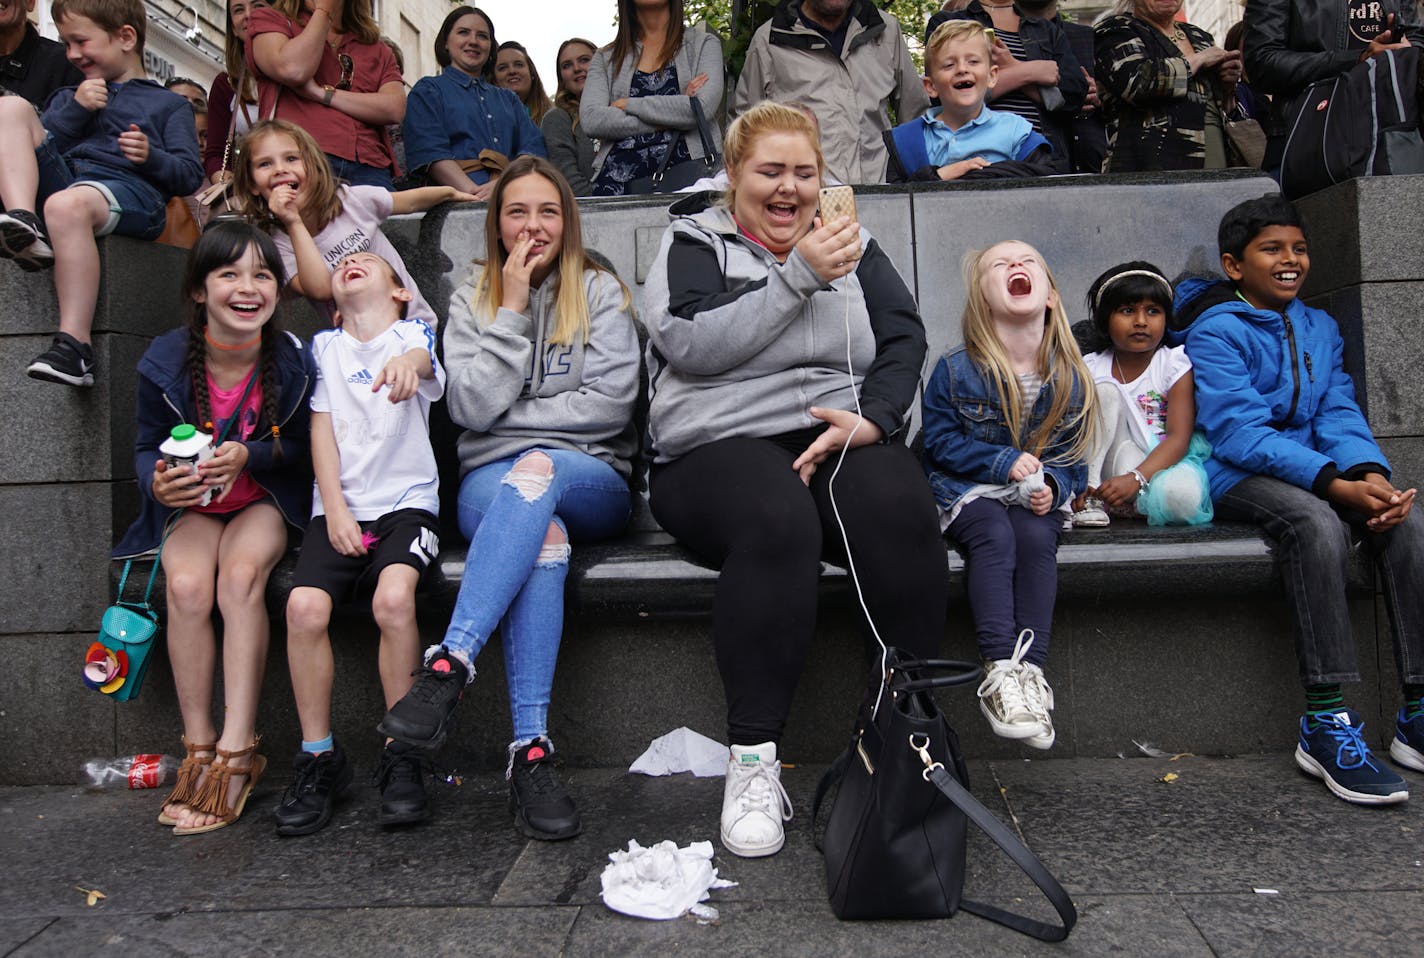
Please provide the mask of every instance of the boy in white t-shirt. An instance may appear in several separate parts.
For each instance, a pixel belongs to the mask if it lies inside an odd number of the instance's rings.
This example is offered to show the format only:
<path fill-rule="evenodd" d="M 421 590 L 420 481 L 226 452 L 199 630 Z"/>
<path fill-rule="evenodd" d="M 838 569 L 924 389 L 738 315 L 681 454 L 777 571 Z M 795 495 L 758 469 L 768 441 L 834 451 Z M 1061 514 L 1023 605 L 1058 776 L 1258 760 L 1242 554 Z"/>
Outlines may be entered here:
<path fill-rule="evenodd" d="M 305 533 L 287 609 L 289 667 L 303 736 L 302 749 L 294 762 L 297 774 L 275 812 L 278 835 L 305 835 L 327 825 L 337 796 L 353 777 L 344 749 L 332 738 L 330 719 L 334 664 L 328 628 L 333 605 L 363 583 L 373 583 L 372 614 L 381 632 L 379 666 L 387 709 L 406 694 L 422 658 L 415 614 L 415 590 L 438 553 L 438 476 L 428 431 L 428 407 L 443 394 L 444 373 L 435 360 L 434 331 L 428 323 L 404 316 L 413 296 L 387 261 L 368 251 L 342 258 L 331 277 L 338 327 L 317 333 L 311 347 L 319 371 L 312 398 L 313 518 Z M 422 753 L 400 743 L 388 742 L 380 764 L 381 824 L 392 825 L 422 821 L 430 816 Z"/>

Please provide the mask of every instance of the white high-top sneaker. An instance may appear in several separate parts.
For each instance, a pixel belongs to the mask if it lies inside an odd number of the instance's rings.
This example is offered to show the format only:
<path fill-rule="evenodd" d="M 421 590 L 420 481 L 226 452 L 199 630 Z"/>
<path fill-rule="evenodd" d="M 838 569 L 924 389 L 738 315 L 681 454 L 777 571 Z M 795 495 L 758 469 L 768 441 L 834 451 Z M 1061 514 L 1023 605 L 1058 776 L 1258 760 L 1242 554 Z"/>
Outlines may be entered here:
<path fill-rule="evenodd" d="M 769 742 L 752 746 L 731 745 L 725 784 L 720 829 L 721 842 L 730 852 L 743 857 L 762 857 L 774 854 L 783 847 L 785 838 L 783 822 L 792 819 L 793 809 L 780 780 L 780 765 L 775 744 Z"/>

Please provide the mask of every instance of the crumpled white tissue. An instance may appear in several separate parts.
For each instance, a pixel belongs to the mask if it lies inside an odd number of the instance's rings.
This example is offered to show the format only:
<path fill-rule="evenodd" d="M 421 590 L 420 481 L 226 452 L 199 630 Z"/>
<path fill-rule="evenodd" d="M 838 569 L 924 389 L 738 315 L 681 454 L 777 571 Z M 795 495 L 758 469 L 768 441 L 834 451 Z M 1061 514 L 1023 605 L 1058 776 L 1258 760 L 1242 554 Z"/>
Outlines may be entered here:
<path fill-rule="evenodd" d="M 607 908 L 630 916 L 659 920 L 677 918 L 709 897 L 710 889 L 733 887 L 737 883 L 719 878 L 711 863 L 713 848 L 709 841 L 695 842 L 681 849 L 672 840 L 665 840 L 645 849 L 635 840 L 629 840 L 627 851 L 609 852 L 610 863 L 601 874 L 602 898 Z"/>
<path fill-rule="evenodd" d="M 729 755 L 728 747 L 686 727 L 680 727 L 650 742 L 649 748 L 629 767 L 629 772 L 658 776 L 690 771 L 697 777 L 712 777 L 725 775 Z"/>

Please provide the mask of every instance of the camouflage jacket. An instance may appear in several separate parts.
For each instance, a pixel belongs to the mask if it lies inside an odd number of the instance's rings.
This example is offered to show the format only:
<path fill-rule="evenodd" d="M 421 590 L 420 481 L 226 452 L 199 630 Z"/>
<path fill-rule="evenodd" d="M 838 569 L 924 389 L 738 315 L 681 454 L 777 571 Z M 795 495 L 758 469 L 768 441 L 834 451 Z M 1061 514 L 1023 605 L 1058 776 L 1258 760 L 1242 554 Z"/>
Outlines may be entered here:
<path fill-rule="evenodd" d="M 1096 76 L 1106 124 L 1109 148 L 1103 172 L 1150 170 L 1201 169 L 1205 161 L 1205 128 L 1208 109 L 1218 110 L 1222 92 L 1215 70 L 1189 76 L 1186 60 L 1174 43 L 1148 22 L 1131 15 L 1115 15 L 1095 25 Z M 1199 51 L 1215 45 L 1211 34 L 1191 24 L 1179 25 L 1195 50 Z"/>

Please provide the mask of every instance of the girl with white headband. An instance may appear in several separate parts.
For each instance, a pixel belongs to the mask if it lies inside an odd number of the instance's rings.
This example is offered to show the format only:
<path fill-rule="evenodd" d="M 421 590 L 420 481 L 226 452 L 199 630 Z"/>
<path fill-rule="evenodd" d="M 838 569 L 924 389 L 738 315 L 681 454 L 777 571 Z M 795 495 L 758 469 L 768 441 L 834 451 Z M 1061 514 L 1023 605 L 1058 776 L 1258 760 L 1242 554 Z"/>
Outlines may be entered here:
<path fill-rule="evenodd" d="M 1210 521 L 1212 513 L 1205 475 L 1200 465 L 1210 451 L 1202 437 L 1193 438 L 1195 410 L 1191 364 L 1182 346 L 1168 347 L 1163 341 L 1172 317 L 1173 288 L 1160 269 L 1149 263 L 1138 261 L 1118 265 L 1104 272 L 1090 287 L 1088 300 L 1097 337 L 1106 347 L 1084 356 L 1099 395 L 1099 440 L 1088 462 L 1088 487 L 1073 516 L 1074 527 L 1108 526 L 1109 512 L 1121 516 L 1146 516 L 1154 524 L 1194 524 Z"/>

